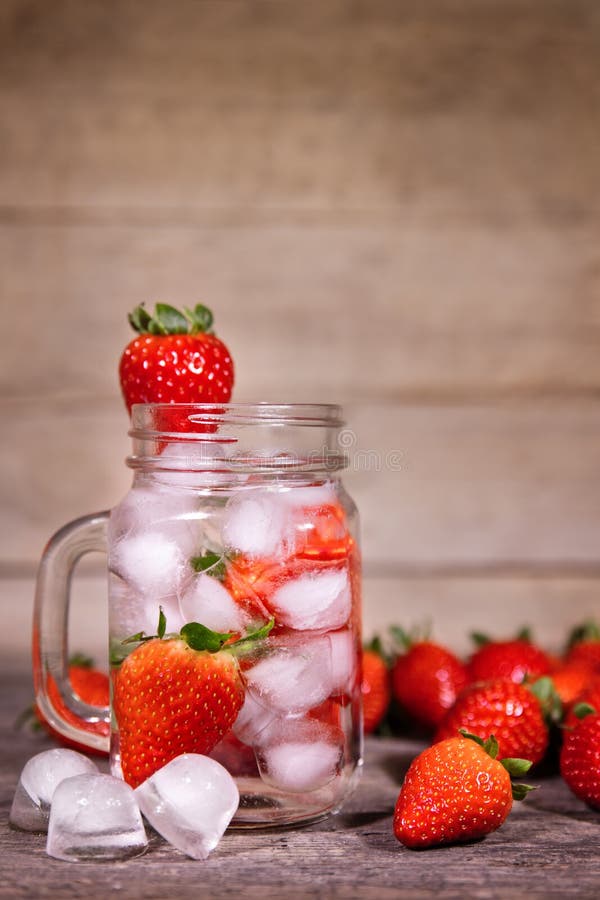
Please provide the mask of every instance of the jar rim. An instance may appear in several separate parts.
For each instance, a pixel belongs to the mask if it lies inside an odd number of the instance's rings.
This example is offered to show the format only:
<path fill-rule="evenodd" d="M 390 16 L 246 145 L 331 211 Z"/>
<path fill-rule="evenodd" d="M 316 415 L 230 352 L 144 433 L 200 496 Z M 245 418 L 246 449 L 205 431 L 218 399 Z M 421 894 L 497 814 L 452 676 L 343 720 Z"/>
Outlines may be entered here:
<path fill-rule="evenodd" d="M 342 428 L 345 424 L 341 405 L 329 403 L 275 403 L 262 401 L 258 402 L 208 403 L 161 403 L 133 404 L 131 416 L 132 429 L 130 434 L 134 436 L 140 430 L 146 432 L 150 423 L 156 422 L 162 412 L 178 413 L 199 424 L 214 424 L 225 423 L 239 425 L 273 424 L 281 426 Z"/>
<path fill-rule="evenodd" d="M 288 475 L 323 471 L 331 473 L 347 467 L 347 459 L 339 442 L 339 435 L 345 423 L 340 405 L 325 403 L 245 403 L 205 403 L 189 404 L 165 403 L 137 404 L 133 406 L 130 434 L 133 440 L 133 453 L 126 459 L 129 467 L 146 471 L 173 469 L 227 471 L 231 473 L 264 473 Z"/>

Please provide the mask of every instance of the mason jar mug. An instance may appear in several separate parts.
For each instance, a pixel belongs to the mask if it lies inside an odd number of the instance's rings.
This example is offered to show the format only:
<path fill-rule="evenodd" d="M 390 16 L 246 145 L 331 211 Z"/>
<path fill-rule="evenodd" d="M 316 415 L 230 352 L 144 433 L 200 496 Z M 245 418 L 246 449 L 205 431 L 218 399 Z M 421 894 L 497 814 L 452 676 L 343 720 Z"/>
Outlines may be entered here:
<path fill-rule="evenodd" d="M 328 405 L 148 405 L 132 408 L 133 451 L 127 462 L 134 471 L 132 489 L 111 512 L 87 516 L 64 527 L 50 540 L 40 564 L 34 620 L 33 651 L 36 699 L 49 723 L 64 736 L 98 750 L 110 750 L 111 771 L 135 787 L 181 752 L 204 752 L 221 762 L 236 780 L 241 798 L 233 825 L 252 827 L 309 822 L 338 809 L 355 783 L 361 762 L 361 585 L 357 511 L 339 478 L 346 461 L 337 444 L 342 421 L 340 407 Z M 91 550 L 107 551 L 111 710 L 88 706 L 73 693 L 67 677 L 69 582 L 78 558 Z"/>

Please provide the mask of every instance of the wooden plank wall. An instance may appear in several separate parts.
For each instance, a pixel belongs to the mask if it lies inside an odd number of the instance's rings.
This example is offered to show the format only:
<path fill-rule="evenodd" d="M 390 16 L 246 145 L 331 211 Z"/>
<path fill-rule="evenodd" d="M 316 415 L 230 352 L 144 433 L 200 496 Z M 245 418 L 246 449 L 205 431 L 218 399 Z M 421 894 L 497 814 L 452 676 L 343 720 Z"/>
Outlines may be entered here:
<path fill-rule="evenodd" d="M 68 518 L 116 503 L 128 485 L 126 419 L 118 392 L 115 363 L 127 339 L 126 312 L 141 300 L 206 301 L 215 309 L 218 327 L 237 360 L 237 399 L 330 400 L 345 404 L 357 455 L 347 480 L 364 516 L 367 629 L 432 617 L 437 635 L 461 646 L 470 626 L 506 629 L 531 618 L 543 640 L 557 645 L 567 624 L 600 608 L 600 7 L 595 0 L 354 0 L 295 3 L 288 0 L 84 0 L 4 0 L 0 6 L 0 287 L 4 338 L 0 364 L 2 539 L 0 557 L 7 606 L 30 577 L 47 536 Z"/>

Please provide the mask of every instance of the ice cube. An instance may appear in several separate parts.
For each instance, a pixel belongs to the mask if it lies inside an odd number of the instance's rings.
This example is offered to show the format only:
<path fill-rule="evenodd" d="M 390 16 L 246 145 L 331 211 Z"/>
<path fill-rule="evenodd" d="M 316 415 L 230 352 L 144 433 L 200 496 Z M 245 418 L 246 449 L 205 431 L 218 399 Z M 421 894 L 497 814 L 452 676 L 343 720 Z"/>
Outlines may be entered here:
<path fill-rule="evenodd" d="M 11 808 L 9 820 L 12 825 L 23 830 L 32 831 L 47 831 L 51 800 L 56 788 L 65 779 L 75 775 L 98 773 L 98 769 L 94 762 L 87 757 L 75 751 L 64 748 L 56 748 L 39 753 L 30 759 L 22 770 Z"/>
<path fill-rule="evenodd" d="M 347 622 L 351 609 L 351 595 L 349 579 L 346 569 L 337 569 L 309 572 L 287 581 L 274 591 L 268 601 L 275 614 L 277 622 L 297 630 L 309 630 L 319 629 L 326 630 L 339 628 Z"/>
<path fill-rule="evenodd" d="M 278 493 L 279 498 L 290 507 L 295 508 L 311 508 L 335 504 L 337 501 L 335 490 L 331 482 L 327 482 L 321 485 L 316 485 L 305 487 L 300 486 L 281 489 Z"/>
<path fill-rule="evenodd" d="M 226 458 L 225 450 L 219 443 L 208 441 L 187 441 L 185 442 L 170 442 L 164 448 L 160 456 L 160 469 L 156 471 L 155 476 L 156 481 L 161 484 L 190 487 L 198 490 L 224 484 L 232 478 L 224 469 L 223 462 Z M 169 471 L 163 471 L 163 467 L 167 467 Z"/>
<path fill-rule="evenodd" d="M 195 859 L 206 859 L 211 851 L 216 847 L 237 809 L 239 804 L 239 792 L 232 777 L 222 765 L 209 757 L 196 754 L 182 754 L 157 771 L 135 790 L 139 805 L 148 822 L 170 843 L 182 852 Z"/>
<path fill-rule="evenodd" d="M 54 793 L 50 813 L 46 851 L 50 856 L 67 861 L 111 859 L 124 859 L 139 855 L 146 850 L 148 843 L 144 827 L 133 789 L 122 780 L 109 775 L 94 774 L 83 774 L 68 778 L 61 782 Z"/>
<path fill-rule="evenodd" d="M 178 631 L 184 623 L 179 606 L 179 602 L 176 595 L 158 598 L 140 595 L 119 577 L 111 573 L 109 581 L 110 601 L 109 606 L 110 628 L 111 634 L 120 640 L 143 630 L 148 635 L 156 634 L 159 617 L 159 611 L 161 606 L 166 617 L 168 631 Z"/>
<path fill-rule="evenodd" d="M 200 527 L 202 520 L 198 513 L 198 499 L 191 493 L 153 486 L 152 488 L 137 486 L 130 491 L 122 502 L 111 511 L 109 526 L 109 543 L 114 546 L 120 539 L 151 531 L 158 533 L 175 542 L 186 556 L 192 556 L 196 552 L 201 539 Z"/>
<path fill-rule="evenodd" d="M 145 604 L 153 609 L 172 601 L 172 613 L 178 608 L 176 600 L 186 581 L 192 577 L 193 573 L 189 560 L 175 541 L 158 532 L 148 531 L 146 533 L 124 538 L 115 544 L 110 559 L 110 568 L 143 600 Z M 176 628 L 177 623 L 170 621 L 170 629 Z"/>
<path fill-rule="evenodd" d="M 240 632 L 244 630 L 248 620 L 242 609 L 238 606 L 229 592 L 217 578 L 207 574 L 201 573 L 193 579 L 183 592 L 180 598 L 180 610 L 185 622 L 198 622 L 217 632 Z"/>
<path fill-rule="evenodd" d="M 325 786 L 335 778 L 339 772 L 343 761 L 344 746 L 342 730 L 309 718 L 303 719 L 281 721 L 269 727 L 261 738 L 260 746 L 256 750 L 256 757 L 262 779 L 267 783 L 280 790 L 290 792 L 302 792 L 316 790 Z"/>
<path fill-rule="evenodd" d="M 285 538 L 286 516 L 286 507 L 277 497 L 275 493 L 262 491 L 239 494 L 232 498 L 226 506 L 223 527 L 223 538 L 225 546 L 252 557 L 267 557 L 277 554 L 281 549 Z"/>
<path fill-rule="evenodd" d="M 251 692 L 246 692 L 244 703 L 237 717 L 232 729 L 235 736 L 245 744 L 252 746 L 256 743 L 260 734 L 276 717 L 276 712 L 263 705 Z"/>
<path fill-rule="evenodd" d="M 325 636 L 319 634 L 302 637 L 275 638 L 269 641 L 266 654 L 256 663 L 243 672 L 249 691 L 261 705 L 281 715 L 300 713 L 319 705 L 332 693 L 331 674 L 331 653 L 329 644 Z"/>
<path fill-rule="evenodd" d="M 349 629 L 330 632 L 327 636 L 330 645 L 331 659 L 331 675 L 332 693 L 337 694 L 347 693 L 352 694 L 357 670 L 357 655 L 354 636 Z"/>

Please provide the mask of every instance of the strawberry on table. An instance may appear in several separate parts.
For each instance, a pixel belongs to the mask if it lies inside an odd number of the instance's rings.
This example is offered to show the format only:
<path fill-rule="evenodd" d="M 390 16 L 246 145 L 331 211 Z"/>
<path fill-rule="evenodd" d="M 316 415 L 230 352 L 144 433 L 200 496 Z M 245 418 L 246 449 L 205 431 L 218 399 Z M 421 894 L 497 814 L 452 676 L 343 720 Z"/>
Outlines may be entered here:
<path fill-rule="evenodd" d="M 391 698 L 390 674 L 387 663 L 383 657 L 378 640 L 374 639 L 371 643 L 364 648 L 362 659 L 362 676 L 361 687 L 363 710 L 363 725 L 365 734 L 370 734 L 374 732 L 385 717 Z"/>
<path fill-rule="evenodd" d="M 158 303 L 152 316 L 140 305 L 129 316 L 129 322 L 138 334 L 127 346 L 120 360 L 119 373 L 122 392 L 129 414 L 134 403 L 224 403 L 230 400 L 234 379 L 233 361 L 227 347 L 212 331 L 213 317 L 211 311 L 199 303 L 194 309 L 181 311 L 167 304 Z M 162 430 L 181 430 L 167 427 Z"/>
<path fill-rule="evenodd" d="M 586 664 L 600 674 L 600 626 L 593 620 L 589 620 L 574 628 L 570 636 L 568 650 L 567 661 L 571 663 L 576 662 Z"/>
<path fill-rule="evenodd" d="M 185 624 L 179 634 L 165 635 L 166 624 L 161 611 L 158 633 L 154 638 L 136 634 L 129 641 L 142 641 L 114 673 L 113 707 L 119 730 L 121 763 L 124 779 L 135 788 L 157 770 L 181 753 L 209 754 L 229 731 L 235 721 L 244 701 L 244 689 L 237 660 L 231 650 L 231 634 L 221 634 L 211 631 L 198 623 Z M 255 640 L 267 635 L 273 622 L 240 640 Z"/>
<path fill-rule="evenodd" d="M 72 690 L 84 703 L 99 707 L 108 707 L 109 703 L 110 684 L 108 676 L 103 672 L 95 668 L 92 659 L 79 655 L 74 655 L 69 662 L 68 674 Z M 54 678 L 48 676 L 47 693 L 52 705 L 59 713 L 61 717 L 78 729 L 82 728 L 91 733 L 108 737 L 110 730 L 109 721 L 84 722 L 66 706 Z M 35 704 L 32 709 L 37 719 L 47 732 L 60 743 L 65 746 L 88 753 L 96 753 L 100 755 L 107 755 L 102 752 L 70 739 L 55 730 L 47 721 L 40 709 Z"/>
<path fill-rule="evenodd" d="M 427 749 L 414 759 L 409 768 L 396 804 L 393 825 L 396 838 L 405 846 L 412 849 L 422 849 L 438 845 L 465 842 L 480 838 L 498 829 L 505 821 L 512 807 L 513 799 L 521 800 L 532 787 L 511 783 L 511 774 L 521 776 L 527 772 L 531 764 L 525 759 L 497 759 L 498 745 L 493 735 L 485 741 L 466 732 L 461 736 L 450 738 Z"/>
<path fill-rule="evenodd" d="M 592 706 L 581 704 L 574 709 L 578 720 L 572 729 L 565 729 L 563 745 L 560 756 L 560 771 L 563 778 L 573 793 L 593 808 L 600 809 L 600 716 Z"/>
<path fill-rule="evenodd" d="M 451 710 L 447 712 L 436 733 L 435 740 L 439 741 L 455 736 L 461 728 L 482 738 L 493 733 L 497 739 L 502 757 L 524 757 L 536 765 L 543 758 L 548 746 L 549 736 L 540 702 L 531 689 L 525 686 L 501 679 L 486 683 L 471 685 L 460 696 Z"/>
<path fill-rule="evenodd" d="M 504 678 L 520 684 L 525 678 L 535 679 L 548 674 L 552 667 L 551 660 L 543 650 L 531 642 L 528 634 L 525 630 L 517 638 L 503 641 L 492 641 L 483 635 L 473 634 L 473 638 L 479 646 L 468 663 L 469 680 L 473 682 Z"/>
<path fill-rule="evenodd" d="M 414 640 L 399 628 L 393 628 L 392 632 L 397 642 L 403 643 L 407 651 L 397 657 L 392 668 L 392 688 L 394 696 L 400 705 L 418 721 L 430 729 L 437 726 L 468 682 L 465 666 L 452 652 L 441 645 L 429 640 Z"/>

